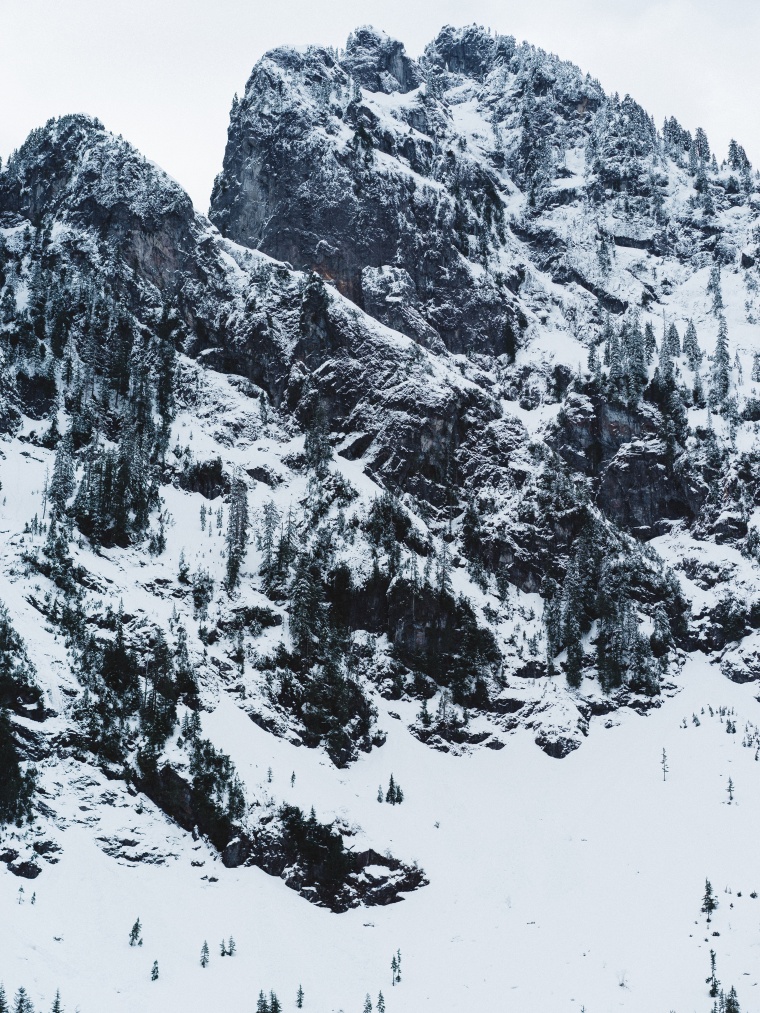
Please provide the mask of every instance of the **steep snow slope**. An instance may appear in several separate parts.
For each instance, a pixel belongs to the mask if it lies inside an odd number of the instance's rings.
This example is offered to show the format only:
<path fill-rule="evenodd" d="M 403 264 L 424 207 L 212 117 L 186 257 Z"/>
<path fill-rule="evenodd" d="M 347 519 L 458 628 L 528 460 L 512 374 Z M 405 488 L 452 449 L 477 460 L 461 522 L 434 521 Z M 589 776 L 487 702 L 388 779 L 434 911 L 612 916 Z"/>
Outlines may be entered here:
<path fill-rule="evenodd" d="M 420 859 L 432 884 L 400 904 L 337 915 L 311 906 L 258 869 L 225 869 L 206 847 L 167 833 L 147 799 L 116 792 L 101 776 L 46 800 L 57 813 L 62 859 L 34 884 L 25 883 L 25 903 L 18 905 L 19 878 L 0 876 L 4 916 L 0 932 L 6 988 L 25 983 L 34 1001 L 48 1004 L 57 986 L 71 1009 L 158 1010 L 252 1007 L 260 989 L 275 990 L 288 1009 L 302 983 L 308 1010 L 361 1010 L 365 994 L 385 993 L 388 1010 L 459 1010 L 485 1005 L 534 1011 L 566 1009 L 650 1011 L 708 1009 L 709 949 L 716 950 L 718 975 L 726 987 L 735 983 L 744 1009 L 754 1010 L 758 973 L 758 870 L 752 847 L 760 801 L 755 746 L 742 749 L 745 723 L 759 714 L 751 687 L 729 684 L 699 657 L 691 657 L 684 671 L 681 694 L 645 721 L 631 714 L 559 765 L 538 751 L 522 733 L 498 753 L 485 750 L 463 759 L 428 750 L 405 731 L 410 705 L 396 704 L 402 722 L 387 714 L 389 705 L 379 700 L 387 745 L 338 774 L 318 755 L 258 731 L 227 698 L 204 721 L 204 730 L 229 749 L 248 784 L 259 787 L 272 767 L 271 796 L 320 806 L 359 821 L 370 835 Z M 108 834 L 173 852 L 162 866 L 108 858 L 96 841 Z M 406 801 L 395 808 L 375 801 L 376 782 L 386 782 L 391 770 L 404 786 Z M 705 877 L 714 885 L 720 903 L 708 932 L 700 909 Z M 127 932 L 138 915 L 143 925 L 144 947 L 130 950 Z M 402 949 L 402 983 L 391 988 L 390 957 Z M 233 959 L 218 956 L 218 940 L 233 935 L 239 948 Z M 728 735 L 716 708 L 728 707 L 739 729 Z M 207 970 L 198 965 L 204 938 L 213 953 Z M 736 786 L 734 804 L 726 805 L 728 776 Z M 52 770 L 44 776 L 50 787 L 66 773 Z M 161 978 L 150 982 L 150 964 L 158 959 Z M 660 757 L 665 747 L 669 771 L 663 784 Z M 97 802 L 109 790 L 117 798 L 106 808 Z M 97 837 L 82 823 L 97 818 Z"/>

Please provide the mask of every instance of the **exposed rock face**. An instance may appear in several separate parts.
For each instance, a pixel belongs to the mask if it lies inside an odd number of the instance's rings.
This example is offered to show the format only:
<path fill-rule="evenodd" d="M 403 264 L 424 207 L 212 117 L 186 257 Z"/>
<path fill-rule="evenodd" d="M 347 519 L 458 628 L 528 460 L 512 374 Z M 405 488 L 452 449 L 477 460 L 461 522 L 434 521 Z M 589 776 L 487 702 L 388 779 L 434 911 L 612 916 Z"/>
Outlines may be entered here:
<path fill-rule="evenodd" d="M 422 76 L 418 67 L 406 54 L 402 44 L 370 26 L 364 26 L 359 28 L 349 36 L 342 62 L 344 66 L 359 85 L 371 91 L 389 93 L 398 92 L 407 93 L 422 84 Z"/>
<path fill-rule="evenodd" d="M 643 402 L 634 409 L 596 397 L 571 393 L 563 405 L 557 426 L 551 440 L 558 452 L 571 467 L 592 477 L 597 491 L 596 500 L 603 511 L 617 523 L 644 538 L 652 537 L 668 521 L 697 518 L 705 495 L 705 489 L 690 472 L 684 459 L 674 461 L 659 437 L 662 416 L 653 405 Z"/>
<path fill-rule="evenodd" d="M 362 28 L 350 37 L 345 55 L 337 64 L 331 53 L 312 47 L 302 54 L 276 49 L 255 66 L 243 99 L 233 107 L 223 171 L 215 183 L 210 217 L 225 235 L 305 269 L 314 269 L 360 306 L 378 308 L 377 286 L 382 273 L 400 268 L 405 290 L 411 283 L 415 307 L 409 312 L 380 312 L 379 318 L 430 346 L 438 339 L 455 351 L 476 347 L 497 354 L 512 354 L 523 322 L 505 281 L 480 275 L 477 256 L 470 252 L 471 206 L 505 239 L 501 223 L 501 183 L 490 169 L 450 144 L 451 111 L 422 84 L 427 75 L 422 66 L 409 60 L 399 43 Z M 392 108 L 364 101 L 354 90 L 357 84 L 373 95 L 415 93 Z"/>

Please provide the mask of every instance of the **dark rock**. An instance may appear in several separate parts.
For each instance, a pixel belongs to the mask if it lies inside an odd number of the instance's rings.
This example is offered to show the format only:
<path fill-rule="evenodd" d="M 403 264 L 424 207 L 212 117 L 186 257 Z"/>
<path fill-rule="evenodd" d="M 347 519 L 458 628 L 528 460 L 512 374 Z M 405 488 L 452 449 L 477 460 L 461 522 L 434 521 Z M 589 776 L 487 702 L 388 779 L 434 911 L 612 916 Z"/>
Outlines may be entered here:
<path fill-rule="evenodd" d="M 16 861 L 8 864 L 8 868 L 10 872 L 19 877 L 27 879 L 34 879 L 38 877 L 42 870 L 37 864 L 31 861 L 24 861 L 20 862 Z"/>
<path fill-rule="evenodd" d="M 540 732 L 535 739 L 536 744 L 550 757 L 561 759 L 565 757 L 575 750 L 580 746 L 581 742 L 580 738 L 567 735 L 547 734 Z"/>
<path fill-rule="evenodd" d="M 228 493 L 230 489 L 230 480 L 223 468 L 221 458 L 217 457 L 209 460 L 201 461 L 191 461 L 178 473 L 178 483 L 182 489 L 191 492 L 198 492 L 207 499 L 212 500 Z"/>
<path fill-rule="evenodd" d="M 370 91 L 391 93 L 397 91 L 406 93 L 419 86 L 424 80 L 419 68 L 406 54 L 402 43 L 369 26 L 364 26 L 351 33 L 348 39 L 342 64 L 359 84 Z"/>

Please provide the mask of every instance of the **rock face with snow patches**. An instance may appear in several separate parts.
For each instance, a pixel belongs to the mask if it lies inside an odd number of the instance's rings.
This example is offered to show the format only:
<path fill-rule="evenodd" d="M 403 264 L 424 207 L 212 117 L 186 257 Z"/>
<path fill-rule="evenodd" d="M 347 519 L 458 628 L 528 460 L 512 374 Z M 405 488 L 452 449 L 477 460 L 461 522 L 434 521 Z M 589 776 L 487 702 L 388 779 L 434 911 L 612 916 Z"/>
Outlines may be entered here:
<path fill-rule="evenodd" d="M 279 48 L 262 57 L 232 109 L 226 151 L 206 220 L 177 183 L 90 116 L 64 116 L 35 131 L 0 171 L 0 600 L 0 759 L 8 772 L 0 797 L 0 858 L 15 881 L 80 875 L 89 854 L 95 885 L 117 874 L 183 891 L 264 890 L 272 926 L 291 902 L 309 919 L 369 907 L 385 946 L 393 923 L 376 911 L 439 904 L 445 849 L 468 856 L 462 881 L 499 898 L 495 926 L 511 908 L 500 849 L 489 851 L 486 883 L 476 879 L 477 843 L 435 815 L 443 793 L 491 826 L 492 799 L 467 787 L 467 754 L 501 786 L 519 769 L 551 771 L 549 795 L 562 803 L 558 770 L 590 770 L 606 743 L 654 735 L 693 671 L 713 672 L 738 706 L 760 676 L 760 353 L 760 182 L 737 142 L 719 162 L 705 135 L 668 118 L 661 130 L 632 98 L 606 95 L 598 82 L 550 54 L 474 26 L 443 29 L 415 61 L 399 42 L 367 26 L 354 31 L 343 50 Z M 558 995 L 538 991 L 525 1009 L 559 1008 Z M 715 705 L 708 715 L 735 735 L 736 715 Z M 756 751 L 760 734 L 748 717 L 741 744 Z M 709 721 L 704 708 L 682 727 L 684 738 Z"/>

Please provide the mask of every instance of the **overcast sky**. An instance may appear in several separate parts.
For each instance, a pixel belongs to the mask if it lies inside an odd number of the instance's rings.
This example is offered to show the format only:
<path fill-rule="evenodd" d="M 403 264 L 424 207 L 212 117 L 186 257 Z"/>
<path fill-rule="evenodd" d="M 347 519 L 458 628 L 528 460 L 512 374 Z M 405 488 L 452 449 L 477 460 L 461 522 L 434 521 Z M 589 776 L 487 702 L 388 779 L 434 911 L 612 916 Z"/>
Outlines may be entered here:
<path fill-rule="evenodd" d="M 235 91 L 241 94 L 254 61 L 276 45 L 317 43 L 341 46 L 354 26 L 370 23 L 403 40 L 411 56 L 417 56 L 442 25 L 478 23 L 559 54 L 597 77 L 608 91 L 630 92 L 661 124 L 665 115 L 675 115 L 687 129 L 703 126 L 720 160 L 732 136 L 744 145 L 755 166 L 760 166 L 760 58 L 760 2 L 753 0 L 483 0 L 258 0 L 0 0 L 0 152 L 4 160 L 32 129 L 54 116 L 76 111 L 96 115 L 184 185 L 199 210 L 206 211 L 213 178 L 221 167 L 230 102 Z"/>

